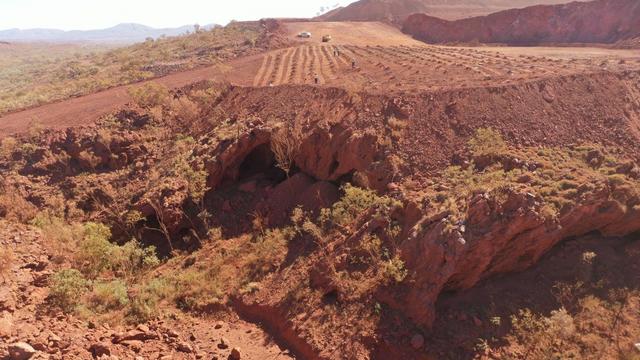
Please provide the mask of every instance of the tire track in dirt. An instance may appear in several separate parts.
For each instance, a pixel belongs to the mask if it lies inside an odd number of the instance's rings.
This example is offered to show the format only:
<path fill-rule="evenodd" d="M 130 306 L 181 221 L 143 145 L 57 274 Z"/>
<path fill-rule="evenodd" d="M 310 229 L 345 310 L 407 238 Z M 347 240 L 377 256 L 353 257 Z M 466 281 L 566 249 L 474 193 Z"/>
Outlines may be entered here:
<path fill-rule="evenodd" d="M 504 76 L 504 73 L 485 65 L 482 65 L 481 62 L 485 62 L 489 60 L 489 57 L 484 53 L 479 53 L 477 57 L 469 54 L 464 53 L 461 51 L 451 51 L 450 54 L 455 54 L 452 56 L 456 56 L 462 60 L 460 61 L 468 61 L 472 63 L 471 67 L 476 67 L 482 71 L 484 76 Z"/>
<path fill-rule="evenodd" d="M 323 46 L 321 46 L 321 56 L 324 58 L 323 63 L 327 62 L 328 66 L 327 73 L 328 71 L 330 79 L 335 79 L 337 76 L 338 68 L 334 58 L 333 58 L 332 54 L 327 47 Z"/>
<path fill-rule="evenodd" d="M 301 47 L 297 47 L 293 55 L 292 56 L 292 62 L 290 68 L 289 79 L 288 83 L 294 84 L 298 83 L 298 78 L 299 80 L 301 69 L 300 71 L 301 65 Z"/>
<path fill-rule="evenodd" d="M 352 61 L 356 60 L 356 64 L 359 57 L 358 52 L 363 51 L 357 46 L 344 46 L 342 54 L 343 54 L 346 61 L 348 67 L 352 68 Z M 367 57 L 365 55 L 364 59 L 368 61 L 369 61 Z"/>
<path fill-rule="evenodd" d="M 314 77 L 317 77 L 319 84 L 324 84 L 327 80 L 325 73 L 326 64 L 324 63 L 324 59 L 318 46 L 311 47 L 312 55 L 314 60 L 313 63 L 313 67 Z"/>
<path fill-rule="evenodd" d="M 334 49 L 337 53 L 336 61 L 338 65 L 342 64 L 342 66 L 351 66 L 345 57 L 345 53 L 344 48 L 345 47 L 333 46 L 333 51 Z"/>
<path fill-rule="evenodd" d="M 265 83 L 267 74 L 271 65 L 272 59 L 272 55 L 270 54 L 265 54 L 263 62 L 255 78 L 254 82 L 254 86 L 261 86 Z"/>
<path fill-rule="evenodd" d="M 286 84 L 289 76 L 290 68 L 292 59 L 292 54 L 294 53 L 294 49 L 292 48 L 288 48 L 290 49 L 287 49 L 282 60 L 283 62 L 281 68 L 281 70 L 279 74 L 278 79 L 276 82 L 277 85 L 284 84 Z"/>
<path fill-rule="evenodd" d="M 308 46 L 303 46 L 301 50 L 301 52 L 302 62 L 301 60 L 302 65 L 299 79 L 301 84 L 302 84 L 306 83 L 308 76 L 308 65 L 309 61 L 307 52 L 308 48 Z"/>
<path fill-rule="evenodd" d="M 309 64 L 307 68 L 307 74 L 308 74 L 307 78 L 310 84 L 314 82 L 314 78 L 319 75 L 317 72 L 317 60 L 315 56 L 314 55 L 313 46 L 309 46 L 308 48 L 307 46 L 307 55 L 309 58 Z"/>
<path fill-rule="evenodd" d="M 282 65 L 282 51 L 278 51 L 274 57 L 273 63 L 266 81 L 267 82 L 263 85 L 266 86 L 273 84 L 274 84 L 277 79 L 277 77 L 279 69 Z"/>

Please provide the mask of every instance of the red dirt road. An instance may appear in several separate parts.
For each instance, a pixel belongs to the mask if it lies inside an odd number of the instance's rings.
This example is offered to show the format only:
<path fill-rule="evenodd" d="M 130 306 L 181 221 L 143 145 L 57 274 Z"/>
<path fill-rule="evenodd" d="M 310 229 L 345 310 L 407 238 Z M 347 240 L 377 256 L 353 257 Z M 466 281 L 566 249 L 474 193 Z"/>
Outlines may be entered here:
<path fill-rule="evenodd" d="M 129 86 L 120 86 L 96 93 L 17 112 L 0 117 L 0 136 L 22 131 L 34 124 L 40 124 L 49 128 L 59 128 L 87 124 L 117 108 L 131 101 L 127 90 Z M 204 68 L 175 74 L 150 81 L 165 85 L 172 88 L 182 86 L 200 80 L 219 78 L 222 73 L 218 66 Z"/>
<path fill-rule="evenodd" d="M 63 128 L 90 124 L 102 116 L 131 101 L 128 91 L 128 87 L 141 85 L 150 82 L 156 82 L 171 88 L 178 88 L 197 81 L 208 80 L 220 81 L 226 80 L 236 84 L 250 84 L 263 55 L 254 55 L 232 61 L 226 64 L 216 65 L 178 73 L 132 85 L 119 86 L 92 94 L 74 98 L 0 116 L 0 138 L 11 134 L 25 131 L 34 124 L 38 124 L 48 128 Z"/>

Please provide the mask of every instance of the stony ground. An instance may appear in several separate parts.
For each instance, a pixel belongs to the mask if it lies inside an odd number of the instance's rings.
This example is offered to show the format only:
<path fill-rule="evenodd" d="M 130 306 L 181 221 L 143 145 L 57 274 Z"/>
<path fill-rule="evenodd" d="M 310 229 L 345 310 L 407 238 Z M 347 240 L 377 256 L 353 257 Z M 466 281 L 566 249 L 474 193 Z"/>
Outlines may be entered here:
<path fill-rule="evenodd" d="M 115 359 L 292 359 L 291 355 L 280 347 L 257 325 L 240 320 L 234 315 L 225 312 L 199 317 L 190 316 L 178 311 L 168 311 L 167 317 L 141 325 L 117 326 L 89 321 L 61 313 L 49 313 L 46 304 L 48 292 L 48 278 L 58 268 L 65 264 L 57 264 L 45 249 L 43 238 L 39 231 L 23 225 L 0 222 L 0 245 L 14 250 L 14 260 L 0 290 L 0 359 L 84 359 L 104 357 Z"/>

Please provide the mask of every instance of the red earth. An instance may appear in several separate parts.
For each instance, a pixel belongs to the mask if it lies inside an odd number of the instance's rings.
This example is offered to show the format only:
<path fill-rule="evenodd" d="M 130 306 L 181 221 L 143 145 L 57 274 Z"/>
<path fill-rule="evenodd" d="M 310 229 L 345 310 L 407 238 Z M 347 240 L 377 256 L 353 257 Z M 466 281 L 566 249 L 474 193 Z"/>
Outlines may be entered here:
<path fill-rule="evenodd" d="M 609 44 L 640 37 L 640 3 L 635 0 L 598 0 L 590 2 L 575 2 L 568 4 L 548 6 L 534 6 L 522 9 L 514 9 L 498 12 L 490 15 L 454 21 L 443 20 L 427 14 L 415 14 L 409 17 L 403 25 L 403 32 L 429 43 L 449 43 L 464 42 L 497 43 L 515 45 L 534 45 L 548 43 L 604 43 Z"/>
<path fill-rule="evenodd" d="M 543 4 L 563 4 L 567 0 L 482 0 L 478 1 L 458 0 L 361 0 L 344 7 L 336 9 L 317 17 L 316 20 L 325 21 L 382 21 L 400 24 L 408 16 L 415 13 L 423 13 L 444 19 L 453 20 L 484 15 L 503 10 Z"/>
<path fill-rule="evenodd" d="M 374 22 L 292 22 L 284 25 L 287 38 L 293 42 L 300 31 L 310 31 L 313 35 L 312 39 L 295 42 L 293 46 L 233 60 L 225 64 L 183 72 L 152 80 L 171 88 L 177 88 L 201 80 L 226 81 L 239 86 L 276 86 L 288 84 L 315 85 L 316 79 L 319 85 L 380 94 L 402 91 L 445 91 L 453 89 L 503 86 L 566 75 L 640 69 L 640 54 L 630 50 L 613 50 L 594 48 L 555 48 L 463 47 L 433 46 L 422 44 L 388 25 Z M 35 124 L 50 128 L 60 128 L 90 124 L 102 116 L 131 101 L 126 85 L 93 94 L 0 116 L 0 137 L 25 131 Z M 324 34 L 333 35 L 332 43 L 322 43 L 319 39 Z"/>

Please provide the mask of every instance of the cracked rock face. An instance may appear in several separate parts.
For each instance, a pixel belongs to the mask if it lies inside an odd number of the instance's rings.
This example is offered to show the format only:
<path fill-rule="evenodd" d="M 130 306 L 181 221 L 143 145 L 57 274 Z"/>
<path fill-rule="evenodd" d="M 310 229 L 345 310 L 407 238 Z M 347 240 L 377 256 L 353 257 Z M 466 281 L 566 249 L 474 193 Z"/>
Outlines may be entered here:
<path fill-rule="evenodd" d="M 477 196 L 470 200 L 465 224 L 456 226 L 454 230 L 450 230 L 445 221 L 429 221 L 425 219 L 416 226 L 423 229 L 415 233 L 402 244 L 403 257 L 414 277 L 409 281 L 413 284 L 403 295 L 403 305 L 409 306 L 407 312 L 415 321 L 427 325 L 432 324 L 435 318 L 435 303 L 441 291 L 468 289 L 487 277 L 496 274 L 523 270 L 534 264 L 555 245 L 564 239 L 597 231 L 606 236 L 621 236 L 640 229 L 637 210 L 633 210 L 638 199 L 631 199 L 625 205 L 611 199 L 611 191 L 605 186 L 596 189 L 586 201 L 575 205 L 556 220 L 550 222 L 540 215 L 540 202 L 530 194 L 512 192 L 501 202 Z"/>

